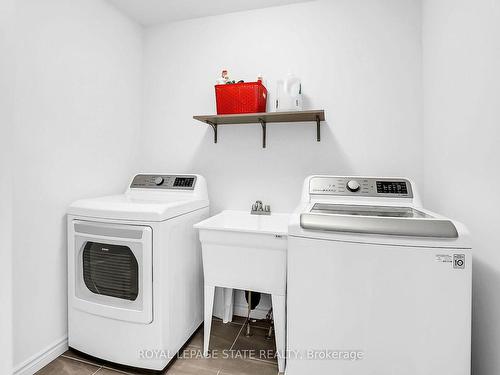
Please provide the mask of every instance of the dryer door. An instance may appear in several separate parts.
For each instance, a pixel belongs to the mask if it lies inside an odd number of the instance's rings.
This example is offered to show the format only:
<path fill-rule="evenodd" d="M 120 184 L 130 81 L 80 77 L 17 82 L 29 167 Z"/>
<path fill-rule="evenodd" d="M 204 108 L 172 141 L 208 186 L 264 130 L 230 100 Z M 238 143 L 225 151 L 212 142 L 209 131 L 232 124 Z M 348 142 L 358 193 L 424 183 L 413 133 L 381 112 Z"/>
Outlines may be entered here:
<path fill-rule="evenodd" d="M 152 228 L 147 226 L 124 225 L 77 220 L 73 220 L 69 225 L 69 252 L 68 256 L 69 276 L 69 302 L 71 307 L 94 314 L 114 319 L 143 323 L 150 323 L 152 319 Z"/>

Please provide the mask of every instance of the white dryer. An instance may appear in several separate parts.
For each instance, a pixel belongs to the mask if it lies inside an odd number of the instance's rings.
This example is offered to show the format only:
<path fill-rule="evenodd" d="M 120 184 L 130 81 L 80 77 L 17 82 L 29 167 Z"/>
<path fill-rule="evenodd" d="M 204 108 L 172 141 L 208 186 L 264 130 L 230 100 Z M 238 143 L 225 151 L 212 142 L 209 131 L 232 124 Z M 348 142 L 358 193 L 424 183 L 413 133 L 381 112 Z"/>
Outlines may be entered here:
<path fill-rule="evenodd" d="M 289 226 L 287 284 L 287 375 L 322 374 L 365 375 L 386 375 L 390 374 L 423 375 L 445 374 L 470 375 L 471 315 L 471 247 L 467 231 L 463 225 L 422 208 L 415 185 L 407 179 L 359 177 L 312 176 L 305 179 L 301 203 L 293 215 Z"/>
<path fill-rule="evenodd" d="M 197 175 L 141 174 L 135 176 L 125 194 L 77 201 L 70 206 L 68 212 L 68 292 L 69 346 L 85 354 L 122 365 L 153 370 L 163 370 L 203 321 L 203 279 L 201 250 L 194 224 L 208 217 L 209 204 L 205 179 Z"/>

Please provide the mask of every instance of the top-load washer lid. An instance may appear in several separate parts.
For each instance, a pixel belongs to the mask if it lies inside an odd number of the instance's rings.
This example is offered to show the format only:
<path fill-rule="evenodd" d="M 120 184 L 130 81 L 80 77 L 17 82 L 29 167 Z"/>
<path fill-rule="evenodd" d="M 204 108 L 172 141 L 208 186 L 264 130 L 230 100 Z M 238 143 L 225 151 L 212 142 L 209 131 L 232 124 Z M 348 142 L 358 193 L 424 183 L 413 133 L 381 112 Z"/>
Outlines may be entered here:
<path fill-rule="evenodd" d="M 315 203 L 309 211 L 300 215 L 300 226 L 305 229 L 332 231 L 354 233 L 420 237 L 451 238 L 458 238 L 458 233 L 452 221 L 436 217 L 411 207 L 397 206 L 339 204 Z"/>
<path fill-rule="evenodd" d="M 205 179 L 199 175 L 144 174 L 140 174 L 133 177 L 129 187 L 124 194 L 79 200 L 71 204 L 68 210 L 68 214 L 82 217 L 136 221 L 157 222 L 162 221 L 209 206 Z"/>
<path fill-rule="evenodd" d="M 317 213 L 333 214 L 366 216 L 389 217 L 421 218 L 432 217 L 432 216 L 416 209 L 410 207 L 388 206 L 360 205 L 336 204 L 315 203 L 310 211 Z"/>

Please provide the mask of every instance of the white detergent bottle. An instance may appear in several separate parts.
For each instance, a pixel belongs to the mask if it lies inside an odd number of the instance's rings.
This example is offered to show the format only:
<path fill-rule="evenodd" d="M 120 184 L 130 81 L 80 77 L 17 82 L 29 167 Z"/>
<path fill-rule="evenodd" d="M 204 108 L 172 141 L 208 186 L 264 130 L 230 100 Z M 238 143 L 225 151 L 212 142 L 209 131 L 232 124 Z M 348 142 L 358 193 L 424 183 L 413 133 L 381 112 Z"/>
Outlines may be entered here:
<path fill-rule="evenodd" d="M 277 83 L 277 92 L 276 107 L 276 111 L 301 111 L 303 108 L 302 91 L 300 78 L 289 72 L 287 76 L 286 80 L 279 80 Z"/>

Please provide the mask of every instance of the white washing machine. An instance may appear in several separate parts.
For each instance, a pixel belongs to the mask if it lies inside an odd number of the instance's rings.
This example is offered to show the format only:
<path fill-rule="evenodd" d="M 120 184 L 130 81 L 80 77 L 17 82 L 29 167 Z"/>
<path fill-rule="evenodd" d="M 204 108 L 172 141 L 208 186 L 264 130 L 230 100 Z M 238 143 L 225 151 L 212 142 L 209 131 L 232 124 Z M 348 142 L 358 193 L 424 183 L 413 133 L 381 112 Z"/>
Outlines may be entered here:
<path fill-rule="evenodd" d="M 69 347 L 89 355 L 118 364 L 152 370 L 163 370 L 203 321 L 203 275 L 200 243 L 193 225 L 209 216 L 209 204 L 205 179 L 198 175 L 141 174 L 134 177 L 125 194 L 77 201 L 70 206 L 68 212 L 68 277 Z"/>
<path fill-rule="evenodd" d="M 311 176 L 305 180 L 301 203 L 293 215 L 289 226 L 287 284 L 287 375 L 324 374 L 359 375 L 430 375 L 443 374 L 470 375 L 471 315 L 471 246 L 468 233 L 464 226 L 422 208 L 415 184 L 406 179 L 359 177 Z"/>

